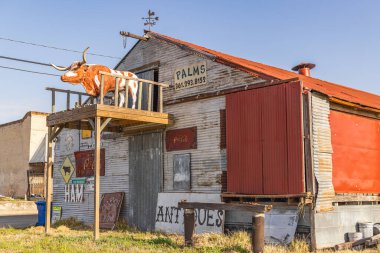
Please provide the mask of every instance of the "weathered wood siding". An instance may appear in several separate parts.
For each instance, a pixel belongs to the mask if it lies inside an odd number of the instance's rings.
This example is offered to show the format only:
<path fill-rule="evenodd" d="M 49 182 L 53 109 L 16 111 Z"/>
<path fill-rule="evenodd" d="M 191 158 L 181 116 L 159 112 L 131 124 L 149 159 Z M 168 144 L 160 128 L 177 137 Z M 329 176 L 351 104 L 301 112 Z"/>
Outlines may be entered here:
<path fill-rule="evenodd" d="M 89 150 L 94 148 L 94 139 L 81 139 L 79 130 L 74 130 L 64 129 L 59 135 L 55 146 L 55 150 L 53 178 L 53 205 L 62 206 L 62 218 L 75 217 L 87 223 L 93 222 L 94 200 L 94 195 L 93 191 L 88 191 L 84 190 L 83 202 L 78 203 L 64 202 L 64 191 L 65 183 L 59 169 L 67 155 L 75 167 L 75 161 L 74 152 L 77 151 Z M 120 136 L 116 138 L 109 138 L 110 134 L 102 133 L 101 147 L 105 149 L 105 176 L 100 177 L 100 190 L 101 194 L 106 193 L 123 191 L 125 195 L 120 217 L 127 218 L 128 202 L 128 179 L 129 168 L 128 159 L 128 139 L 124 136 Z M 72 178 L 76 177 L 75 171 Z"/>
<path fill-rule="evenodd" d="M 147 42 L 139 41 L 120 64 L 117 69 L 122 70 L 131 70 L 159 61 L 159 81 L 172 85 L 164 90 L 164 101 L 174 101 L 180 98 L 221 90 L 233 87 L 243 86 L 255 83 L 261 82 L 262 80 L 243 72 L 198 56 L 193 54 L 174 45 L 154 39 L 149 39 Z M 173 114 L 175 122 L 172 126 L 168 127 L 167 130 L 186 128 L 197 126 L 197 149 L 185 150 L 168 152 L 164 151 L 164 183 L 163 187 L 164 191 L 173 191 L 173 155 L 180 154 L 191 153 L 191 191 L 196 192 L 221 192 L 221 172 L 226 170 L 226 155 L 225 148 L 220 149 L 220 110 L 225 108 L 225 96 L 218 97 L 165 106 L 163 112 Z M 206 61 L 207 73 L 207 84 L 178 90 L 174 90 L 174 73 L 176 68 L 186 66 L 201 61 Z"/>
<path fill-rule="evenodd" d="M 151 38 L 147 42 L 139 41 L 136 45 L 119 66 L 117 69 L 122 70 L 128 70 L 133 69 L 159 61 L 159 82 L 170 84 L 171 87 L 164 89 L 164 101 L 174 100 L 180 98 L 233 87 L 243 86 L 254 83 L 263 81 L 246 73 L 206 59 L 207 73 L 207 84 L 194 87 L 177 90 L 174 89 L 174 73 L 176 68 L 189 65 L 200 61 L 204 61 L 205 59 L 193 54 L 174 45 Z"/>
<path fill-rule="evenodd" d="M 203 100 L 184 103 L 168 106 L 164 109 L 175 116 L 175 124 L 167 128 L 167 130 L 178 129 L 190 127 L 197 127 L 197 149 L 193 149 L 177 151 L 164 152 L 164 191 L 173 191 L 173 155 L 180 154 L 191 153 L 191 191 L 196 192 L 220 192 L 221 188 L 221 173 L 225 168 L 226 164 L 224 152 L 220 149 L 220 110 L 225 108 L 225 96 Z"/>

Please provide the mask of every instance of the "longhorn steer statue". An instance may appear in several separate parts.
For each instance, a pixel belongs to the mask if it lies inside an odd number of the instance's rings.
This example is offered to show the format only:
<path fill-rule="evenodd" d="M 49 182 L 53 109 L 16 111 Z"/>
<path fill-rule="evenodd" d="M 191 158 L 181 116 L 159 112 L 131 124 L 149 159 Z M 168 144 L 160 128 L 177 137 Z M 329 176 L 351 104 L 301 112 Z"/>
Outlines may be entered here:
<path fill-rule="evenodd" d="M 123 75 L 126 77 L 137 78 L 136 74 L 126 71 L 120 71 L 114 70 L 102 65 L 94 64 L 86 64 L 86 54 L 88 47 L 84 51 L 82 55 L 82 61 L 77 61 L 73 62 L 70 66 L 66 67 L 59 67 L 53 64 L 51 64 L 54 68 L 60 71 L 68 71 L 61 76 L 61 80 L 75 85 L 82 84 L 86 91 L 86 93 L 92 96 L 96 96 L 96 97 L 100 95 L 100 76 L 99 72 L 102 71 L 114 74 Z M 136 80 L 131 80 L 121 79 L 119 82 L 119 91 L 125 90 L 127 84 L 128 86 L 128 91 L 131 95 L 133 100 L 132 109 L 135 109 L 135 106 L 137 98 L 137 92 L 138 86 Z M 110 91 L 115 91 L 115 78 L 108 76 L 104 76 L 104 94 Z M 119 106 L 123 105 L 125 101 L 125 97 L 123 93 L 124 92 L 120 92 L 120 101 Z"/>

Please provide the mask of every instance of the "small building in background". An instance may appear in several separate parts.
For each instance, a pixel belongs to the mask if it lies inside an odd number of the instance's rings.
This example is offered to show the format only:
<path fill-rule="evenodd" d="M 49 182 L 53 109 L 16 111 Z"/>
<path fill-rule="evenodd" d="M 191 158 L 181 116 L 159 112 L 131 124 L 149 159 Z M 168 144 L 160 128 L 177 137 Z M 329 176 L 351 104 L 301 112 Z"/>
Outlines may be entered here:
<path fill-rule="evenodd" d="M 46 137 L 47 133 L 46 120 L 47 113 L 29 111 L 22 119 L 0 125 L 0 195 L 22 198 L 34 195 L 43 197 L 44 191 L 44 170 L 46 143 Z"/>

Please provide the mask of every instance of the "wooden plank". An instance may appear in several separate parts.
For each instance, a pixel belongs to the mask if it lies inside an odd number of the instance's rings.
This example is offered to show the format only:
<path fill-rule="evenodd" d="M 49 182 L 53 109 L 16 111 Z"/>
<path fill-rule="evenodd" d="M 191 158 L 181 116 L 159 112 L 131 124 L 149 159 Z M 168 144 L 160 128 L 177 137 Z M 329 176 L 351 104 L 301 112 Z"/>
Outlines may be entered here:
<path fill-rule="evenodd" d="M 67 95 L 66 105 L 66 109 L 69 110 L 70 108 L 70 92 L 67 92 L 67 93 L 66 97 Z"/>
<path fill-rule="evenodd" d="M 141 110 L 142 102 L 142 90 L 143 84 L 144 83 L 140 82 L 138 84 L 138 110 Z"/>
<path fill-rule="evenodd" d="M 101 124 L 100 131 L 102 132 L 104 129 L 112 119 L 113 118 L 108 118 Z"/>
<path fill-rule="evenodd" d="M 100 104 L 103 104 L 104 102 L 104 75 L 101 75 L 100 86 Z"/>
<path fill-rule="evenodd" d="M 163 87 L 159 87 L 159 104 L 160 102 L 159 108 L 159 112 L 162 113 L 163 113 Z"/>
<path fill-rule="evenodd" d="M 52 174 L 53 166 L 52 156 L 53 154 L 53 146 L 51 137 L 53 133 L 52 132 L 52 127 L 48 127 L 48 137 L 47 158 L 47 176 L 46 181 L 47 179 L 46 190 L 46 203 L 45 224 L 45 233 L 48 234 L 50 233 L 51 209 L 51 205 L 53 190 L 53 172 Z"/>
<path fill-rule="evenodd" d="M 67 122 L 78 121 L 82 119 L 89 118 L 94 118 L 96 115 L 96 105 L 90 105 L 83 107 L 74 109 L 69 111 L 59 112 L 54 114 L 50 114 L 47 118 L 47 126 L 52 126 L 67 123 Z"/>
<path fill-rule="evenodd" d="M 55 95 L 55 91 L 52 91 L 52 111 L 51 109 L 52 113 L 55 113 L 56 108 Z"/>
<path fill-rule="evenodd" d="M 117 107 L 120 105 L 118 105 L 119 99 L 119 79 L 121 79 L 117 77 L 115 81 L 115 90 L 114 94 L 115 98 L 115 105 L 113 106 Z"/>
<path fill-rule="evenodd" d="M 99 211 L 100 205 L 100 147 L 101 121 L 101 117 L 96 117 L 95 120 L 95 151 L 94 149 L 95 155 L 95 174 L 94 179 L 95 183 L 94 198 L 94 240 L 100 239 L 99 238 L 99 233 L 100 213 L 100 209 Z"/>
<path fill-rule="evenodd" d="M 335 195 L 334 199 L 333 197 L 333 202 L 337 203 L 342 202 L 373 202 L 380 201 L 380 195 L 370 195 L 352 194 L 350 194 L 345 195 Z"/>
<path fill-rule="evenodd" d="M 193 202 L 189 202 L 183 201 L 178 203 L 178 208 L 191 209 L 200 209 L 217 210 L 238 211 L 243 211 L 255 213 L 263 213 L 271 210 L 272 206 L 271 205 L 251 204 L 228 203 L 209 203 Z"/>
<path fill-rule="evenodd" d="M 148 106 L 147 110 L 150 111 L 152 111 L 152 107 L 151 109 L 152 103 L 152 84 L 148 84 Z"/>
<path fill-rule="evenodd" d="M 129 77 L 122 75 L 116 74 L 112 74 L 107 72 L 101 71 L 98 72 L 102 75 L 111 76 L 116 78 L 117 77 L 128 80 L 132 80 L 140 82 L 149 83 L 160 86 L 165 87 L 169 87 L 169 85 L 164 83 L 157 82 L 150 80 L 137 78 Z"/>
<path fill-rule="evenodd" d="M 247 198 L 287 198 L 304 197 L 310 197 L 313 195 L 310 193 L 292 194 L 280 195 L 252 195 L 244 194 L 226 193 L 222 193 L 221 196 L 224 197 L 236 197 L 236 198 L 240 197 Z"/>

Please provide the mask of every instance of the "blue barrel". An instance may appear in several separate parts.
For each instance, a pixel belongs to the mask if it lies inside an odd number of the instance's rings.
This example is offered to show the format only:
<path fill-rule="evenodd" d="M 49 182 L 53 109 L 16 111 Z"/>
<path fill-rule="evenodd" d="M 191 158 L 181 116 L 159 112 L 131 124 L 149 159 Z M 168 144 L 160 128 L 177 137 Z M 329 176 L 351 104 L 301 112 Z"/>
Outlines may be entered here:
<path fill-rule="evenodd" d="M 38 221 L 36 225 L 39 226 L 43 226 L 45 225 L 45 221 L 46 205 L 46 201 L 42 200 L 40 200 L 36 202 L 37 207 L 38 211 Z"/>

